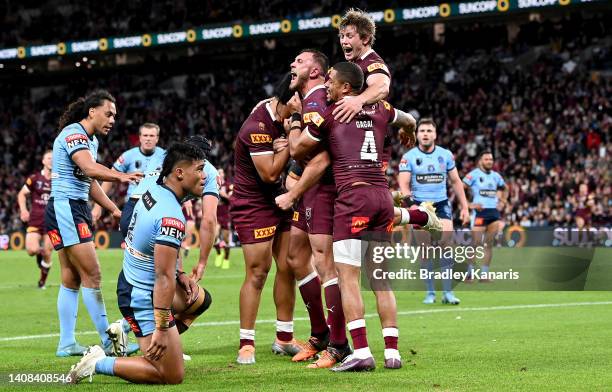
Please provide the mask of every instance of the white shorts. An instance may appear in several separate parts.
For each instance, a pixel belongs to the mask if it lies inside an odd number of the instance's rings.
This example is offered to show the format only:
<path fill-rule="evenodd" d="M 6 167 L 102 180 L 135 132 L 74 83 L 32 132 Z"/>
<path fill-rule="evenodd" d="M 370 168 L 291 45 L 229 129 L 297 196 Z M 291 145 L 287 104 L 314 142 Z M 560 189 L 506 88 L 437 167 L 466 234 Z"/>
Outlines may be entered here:
<path fill-rule="evenodd" d="M 360 268 L 362 263 L 362 251 L 361 246 L 362 240 L 358 239 L 346 239 L 342 240 L 333 242 L 333 253 L 334 261 L 337 263 L 348 264 Z"/>

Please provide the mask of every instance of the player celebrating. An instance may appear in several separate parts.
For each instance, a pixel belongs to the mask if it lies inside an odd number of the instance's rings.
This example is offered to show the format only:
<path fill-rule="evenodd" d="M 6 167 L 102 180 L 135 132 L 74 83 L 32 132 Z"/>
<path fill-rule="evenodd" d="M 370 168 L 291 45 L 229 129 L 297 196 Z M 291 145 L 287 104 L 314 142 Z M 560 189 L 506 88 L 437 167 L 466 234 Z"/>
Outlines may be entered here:
<path fill-rule="evenodd" d="M 287 263 L 287 256 L 291 215 L 275 206 L 274 197 L 282 192 L 280 177 L 284 171 L 289 158 L 287 140 L 281 137 L 284 133 L 282 121 L 289 116 L 287 103 L 293 95 L 289 89 L 290 75 L 286 74 L 275 87 L 273 99 L 257 107 L 244 122 L 238 134 L 235 149 L 235 168 L 234 191 L 230 201 L 230 213 L 243 248 L 246 274 L 240 293 L 240 346 L 237 362 L 241 364 L 255 364 L 255 322 L 262 291 L 274 256 L 277 268 L 274 287 L 274 297 L 277 313 L 277 336 L 273 346 L 275 351 L 281 351 L 294 356 L 300 348 L 293 338 L 293 311 L 295 299 L 295 284 L 294 277 Z"/>
<path fill-rule="evenodd" d="M 435 144 L 437 127 L 434 121 L 429 118 L 422 118 L 418 123 L 416 132 L 417 146 L 405 153 L 399 165 L 398 183 L 403 194 L 408 198 L 412 197 L 417 204 L 427 201 L 432 202 L 436 210 L 436 214 L 442 222 L 444 235 L 442 241 L 449 242 L 453 229 L 451 208 L 447 194 L 447 178 L 450 179 L 451 184 L 460 205 L 460 218 L 465 225 L 469 220 L 468 205 L 463 187 L 455 165 L 453 154 L 448 150 Z M 452 279 L 444 279 L 442 303 L 457 305 L 461 302 L 452 292 Z M 423 303 L 428 304 L 433 304 L 436 298 L 433 279 L 426 279 L 427 293 Z M 452 270 L 453 259 L 442 258 L 440 262 L 443 271 Z M 425 261 L 429 270 L 433 269 L 433 261 Z"/>
<path fill-rule="evenodd" d="M 210 295 L 200 288 L 180 270 L 176 269 L 180 246 L 185 234 L 185 219 L 180 202 L 187 197 L 202 195 L 205 177 L 205 152 L 194 145 L 186 143 L 176 143 L 169 147 L 158 183 L 147 190 L 135 207 L 127 237 L 122 271 L 117 284 L 118 302 L 123 316 L 128 320 L 145 356 L 128 358 L 108 358 L 100 346 L 93 346 L 70 371 L 71 382 L 76 383 L 96 373 L 119 377 L 134 383 L 177 384 L 183 382 L 184 368 L 178 322 L 181 312 L 187 312 L 200 297 L 202 313 L 211 303 Z"/>
<path fill-rule="evenodd" d="M 499 211 L 505 206 L 507 197 L 505 182 L 499 173 L 493 170 L 494 160 L 492 152 L 487 149 L 480 154 L 478 161 L 478 167 L 467 174 L 463 180 L 465 188 L 470 190 L 472 195 L 472 201 L 469 206 L 473 210 L 472 233 L 475 246 L 485 244 L 484 258 L 482 261 L 481 272 L 488 273 L 492 257 L 492 251 L 495 237 L 503 224 Z M 469 280 L 473 280 L 473 262 L 468 263 Z M 489 282 L 489 279 L 483 278 L 480 282 Z"/>
<path fill-rule="evenodd" d="M 21 219 L 24 223 L 28 223 L 26 238 L 26 250 L 29 256 L 36 256 L 36 261 L 41 274 L 38 283 L 38 287 L 44 289 L 47 277 L 52 264 L 51 255 L 53 248 L 49 238 L 46 235 L 46 229 L 44 223 L 44 211 L 49 199 L 51 187 L 52 151 L 48 150 L 43 155 L 42 163 L 43 167 L 42 171 L 33 174 L 27 178 L 25 183 L 17 196 Z M 26 200 L 28 195 L 31 195 L 31 210 L 28 211 Z M 41 240 L 44 242 L 41 247 Z"/>
<path fill-rule="evenodd" d="M 154 123 L 144 123 L 139 129 L 139 146 L 129 149 L 122 154 L 113 165 L 112 169 L 123 173 L 144 172 L 150 162 L 155 161 L 159 163 L 163 160 L 165 149 L 156 146 L 159 141 L 160 127 Z M 131 210 L 136 201 L 129 202 L 138 184 L 129 183 L 126 198 L 126 204 L 123 211 L 128 211 L 131 216 Z M 101 215 L 101 206 L 95 205 L 92 211 L 92 216 L 95 223 Z M 102 188 L 108 195 L 112 187 L 111 182 L 102 183 Z M 126 225 L 129 221 L 124 222 Z"/>
<path fill-rule="evenodd" d="M 355 349 L 354 353 L 346 358 L 341 364 L 330 370 L 337 371 L 357 371 L 374 369 L 375 365 L 367 340 L 364 316 L 364 308 L 359 285 L 361 265 L 361 232 L 365 230 L 378 234 L 381 240 L 386 240 L 395 220 L 393 202 L 385 177 L 381 170 L 382 162 L 378 153 L 382 149 L 388 123 L 412 130 L 415 122 L 412 116 L 393 108 L 385 100 L 372 105 L 368 105 L 348 124 L 334 120 L 333 115 L 336 103 L 329 107 L 321 118 L 314 119 L 298 137 L 295 149 L 297 155 L 310 152 L 323 140 L 328 144 L 338 196 L 334 204 L 333 255 L 339 277 L 344 312 Z M 355 96 L 363 87 L 363 73 L 357 64 L 347 62 L 335 64 L 326 83 L 329 101 L 336 102 L 347 96 Z M 385 335 L 385 368 L 401 368 L 401 360 L 397 346 L 396 309 L 386 309 L 379 305 L 378 309 L 383 327 L 394 330 L 393 336 Z M 439 230 L 439 224 L 431 206 L 423 206 L 410 212 L 403 210 L 406 216 L 402 223 L 409 222 L 419 224 L 432 231 Z M 293 121 L 290 139 L 301 129 L 297 121 Z"/>
<path fill-rule="evenodd" d="M 219 200 L 217 212 L 217 220 L 216 237 L 219 242 L 214 245 L 217 255 L 215 261 L 215 266 L 224 269 L 229 269 L 230 239 L 231 222 L 229 216 L 229 200 L 231 192 L 229 188 L 229 184 L 226 183 L 224 169 L 220 168 L 218 170 L 218 178 L 220 179 L 219 194 Z"/>
<path fill-rule="evenodd" d="M 111 170 L 95 162 L 98 145 L 96 134 L 107 135 L 115 123 L 116 110 L 114 97 L 105 91 L 99 90 L 70 104 L 60 120 L 59 125 L 61 131 L 54 141 L 52 158 L 51 195 L 45 214 L 47 233 L 60 259 L 62 283 L 58 295 L 58 311 L 60 323 L 60 339 L 56 355 L 61 357 L 82 354 L 85 348 L 76 343 L 74 335 L 78 305 L 78 292 L 81 285 L 83 300 L 100 336 L 105 350 L 109 353 L 113 345 L 105 333 L 108 326 L 105 307 L 100 288 L 101 278 L 100 267 L 93 242 L 93 232 L 90 209 L 87 203 L 90 197 L 106 209 L 110 210 L 115 217 L 120 217 L 121 213 L 113 202 L 109 199 L 95 179 L 106 181 L 125 182 L 138 181 L 142 176 L 141 172 L 126 174 Z"/>

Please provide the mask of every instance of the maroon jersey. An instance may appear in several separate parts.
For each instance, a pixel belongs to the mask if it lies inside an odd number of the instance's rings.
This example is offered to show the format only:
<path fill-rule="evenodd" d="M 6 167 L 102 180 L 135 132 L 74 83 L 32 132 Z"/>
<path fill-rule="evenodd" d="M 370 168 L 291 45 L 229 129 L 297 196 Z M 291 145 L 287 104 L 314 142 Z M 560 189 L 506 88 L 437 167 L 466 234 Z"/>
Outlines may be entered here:
<path fill-rule="evenodd" d="M 312 123 L 312 117 L 318 115 L 322 117 L 328 106 L 327 101 L 327 93 L 324 85 L 318 85 L 310 90 L 304 97 L 302 100 L 303 124 L 304 127 Z M 325 184 L 333 184 L 333 175 L 330 167 L 328 168 L 319 182 Z M 321 151 L 324 147 L 321 147 L 311 154 L 312 157 Z M 309 162 L 310 158 L 304 160 L 304 166 Z"/>
<path fill-rule="evenodd" d="M 31 175 L 26 179 L 25 186 L 30 192 L 31 196 L 31 215 L 39 215 L 44 216 L 44 212 L 50 196 L 51 188 L 51 180 L 46 178 L 40 171 Z"/>
<path fill-rule="evenodd" d="M 367 88 L 367 80 L 370 75 L 379 73 L 388 76 L 391 80 L 391 74 L 385 62 L 374 50 L 371 49 L 353 62 L 362 69 L 364 76 L 364 85 L 362 91 Z M 380 169 L 384 172 L 386 168 L 391 157 L 392 149 L 391 141 L 392 135 L 388 132 L 387 132 L 384 143 L 384 147 L 382 150 L 382 157 L 383 167 Z"/>
<path fill-rule="evenodd" d="M 335 121 L 332 113 L 336 104 L 330 106 L 322 117 L 313 116 L 312 123 L 305 128 L 310 137 L 318 141 L 326 141 L 331 156 L 334 178 L 339 193 L 349 188 L 354 182 L 365 182 L 377 186 L 387 187 L 387 181 L 382 171 L 383 164 L 381 155 L 388 124 L 395 121 L 396 114 L 394 108 L 384 100 L 371 105 L 365 105 L 349 124 Z"/>
<path fill-rule="evenodd" d="M 261 201 L 271 201 L 274 205 L 274 197 L 281 193 L 281 179 L 273 184 L 266 183 L 262 181 L 252 160 L 252 156 L 265 155 L 274 155 L 273 141 L 285 133 L 281 123 L 275 122 L 275 116 L 270 107 L 269 102 L 254 110 L 244 122 L 238 134 L 235 146 L 235 167 L 234 190 L 233 197 L 238 198 L 247 198 L 254 202 Z"/>

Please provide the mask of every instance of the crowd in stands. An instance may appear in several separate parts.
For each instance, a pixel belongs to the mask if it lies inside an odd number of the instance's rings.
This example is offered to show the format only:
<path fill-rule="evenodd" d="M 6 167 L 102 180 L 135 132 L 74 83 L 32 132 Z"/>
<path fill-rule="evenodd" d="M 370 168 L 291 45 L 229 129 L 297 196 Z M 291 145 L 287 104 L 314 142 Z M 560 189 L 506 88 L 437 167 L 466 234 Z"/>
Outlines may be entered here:
<path fill-rule="evenodd" d="M 495 169 L 501 173 L 508 186 L 509 198 L 502 214 L 507 223 L 531 227 L 545 226 L 608 225 L 612 224 L 611 165 L 612 85 L 610 77 L 610 42 L 605 41 L 610 22 L 602 18 L 588 22 L 589 28 L 566 30 L 572 21 L 564 21 L 562 28 L 535 22 L 525 25 L 512 45 L 505 39 L 481 43 L 491 37 L 485 32 L 492 27 L 474 25 L 458 27 L 448 32 L 445 43 L 433 43 L 431 37 L 415 32 L 401 36 L 406 45 L 399 49 L 380 40 L 376 48 L 389 64 L 393 77 L 390 101 L 397 107 L 435 118 L 438 123 L 438 143 L 454 152 L 459 173 L 463 177 L 474 167 L 477 154 L 484 149 L 492 149 L 496 160 Z M 60 113 L 71 100 L 96 87 L 108 88 L 117 98 L 118 117 L 116 125 L 107 138 L 101 138 L 98 161 L 110 166 L 122 151 L 136 144 L 138 126 L 146 121 L 160 124 L 162 146 L 190 134 L 203 134 L 215 141 L 210 160 L 231 178 L 235 135 L 254 104 L 267 96 L 275 79 L 285 70 L 290 59 L 271 55 L 264 58 L 245 57 L 242 67 L 189 75 L 174 75 L 169 73 L 117 72 L 96 80 L 79 77 L 61 86 L 34 90 L 2 85 L 6 93 L 0 99 L 0 162 L 0 232 L 23 229 L 15 197 L 28 174 L 40 168 L 40 156 L 53 142 Z M 395 142 L 395 149 L 387 174 L 394 179 L 404 148 Z M 121 201 L 124 187 L 115 187 L 114 200 Z M 535 50 L 535 45 L 544 45 L 542 50 Z M 100 224 L 111 224 L 110 217 Z M 462 41 L 471 45 L 458 45 Z"/>

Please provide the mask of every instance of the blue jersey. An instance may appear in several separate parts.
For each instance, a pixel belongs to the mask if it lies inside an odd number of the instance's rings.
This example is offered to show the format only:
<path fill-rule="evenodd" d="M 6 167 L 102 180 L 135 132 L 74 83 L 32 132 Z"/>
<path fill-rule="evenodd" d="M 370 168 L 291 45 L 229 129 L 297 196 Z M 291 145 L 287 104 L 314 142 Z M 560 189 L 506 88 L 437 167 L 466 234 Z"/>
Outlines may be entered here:
<path fill-rule="evenodd" d="M 126 247 L 124 252 L 123 269 L 125 277 L 130 284 L 136 287 L 147 290 L 153 290 L 155 279 L 154 248 L 157 243 L 179 249 L 185 234 L 185 218 L 182 211 L 181 202 L 171 190 L 164 185 L 155 185 L 147 190 L 136 204 L 129 226 L 126 238 Z"/>
<path fill-rule="evenodd" d="M 439 146 L 435 146 L 431 153 L 425 153 L 416 146 L 404 154 L 400 162 L 399 171 L 411 173 L 411 182 L 410 187 L 414 200 L 421 202 L 425 201 L 438 202 L 447 200 L 447 186 L 448 172 L 455 168 L 455 163 L 453 155 L 450 151 Z"/>
<path fill-rule="evenodd" d="M 473 198 L 472 203 L 481 204 L 483 208 L 497 208 L 498 201 L 497 190 L 505 187 L 505 183 L 500 174 L 494 171 L 487 173 L 478 168 L 468 173 L 463 180 L 464 183 L 469 186 L 472 192 Z"/>
<path fill-rule="evenodd" d="M 124 152 L 113 165 L 114 169 L 123 173 L 142 172 L 146 169 L 152 160 L 157 160 L 161 157 L 162 162 L 165 155 L 165 149 L 156 146 L 155 149 L 152 153 L 144 154 L 139 147 L 135 147 Z M 129 183 L 127 194 L 128 199 L 136 189 L 136 184 Z"/>
<path fill-rule="evenodd" d="M 58 199 L 89 200 L 89 194 L 91 179 L 72 161 L 72 155 L 77 152 L 83 150 L 89 150 L 95 162 L 97 157 L 98 143 L 96 136 L 89 136 L 83 127 L 80 123 L 74 123 L 65 127 L 54 140 L 52 158 L 51 191 L 51 197 Z"/>

